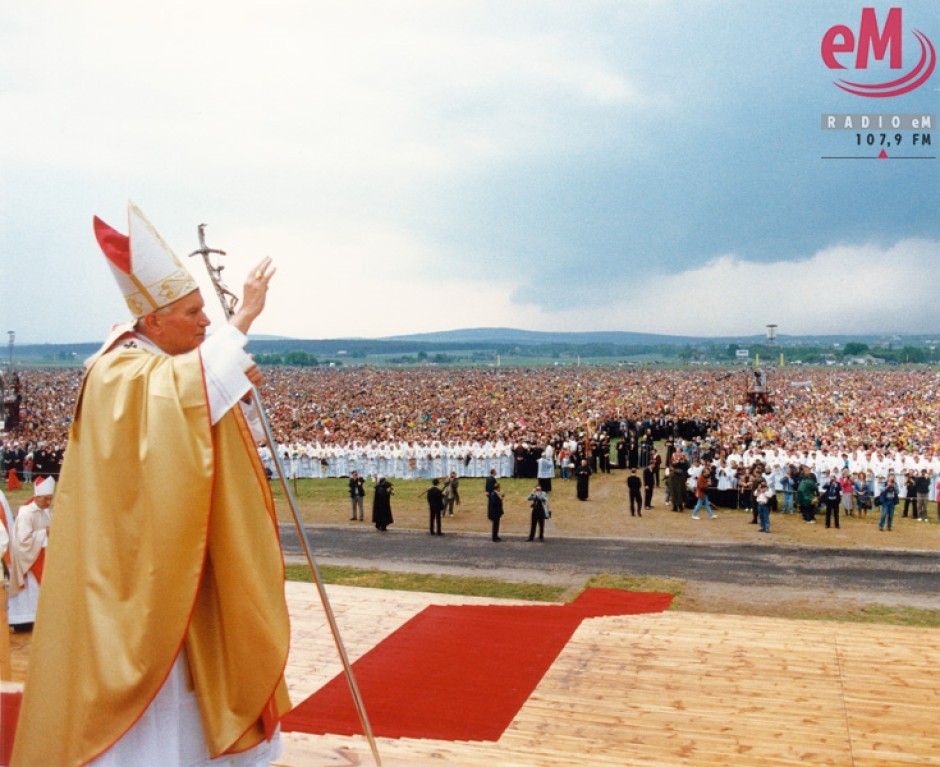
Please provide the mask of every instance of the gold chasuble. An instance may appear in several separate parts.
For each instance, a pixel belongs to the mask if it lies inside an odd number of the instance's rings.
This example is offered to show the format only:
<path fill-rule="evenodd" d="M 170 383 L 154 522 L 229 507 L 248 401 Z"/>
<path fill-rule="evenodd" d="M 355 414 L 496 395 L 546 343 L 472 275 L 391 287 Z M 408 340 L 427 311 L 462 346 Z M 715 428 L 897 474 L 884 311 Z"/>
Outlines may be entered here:
<path fill-rule="evenodd" d="M 111 746 L 138 720 L 164 683 L 179 652 L 185 649 L 211 756 L 242 751 L 260 743 L 290 706 L 283 676 L 288 654 L 289 626 L 284 591 L 284 570 L 271 491 L 242 413 L 236 406 L 211 427 L 199 350 L 178 356 L 160 356 L 135 348 L 121 348 L 101 356 L 86 375 L 62 470 L 12 764 L 16 767 L 69 767 L 85 764 Z"/>

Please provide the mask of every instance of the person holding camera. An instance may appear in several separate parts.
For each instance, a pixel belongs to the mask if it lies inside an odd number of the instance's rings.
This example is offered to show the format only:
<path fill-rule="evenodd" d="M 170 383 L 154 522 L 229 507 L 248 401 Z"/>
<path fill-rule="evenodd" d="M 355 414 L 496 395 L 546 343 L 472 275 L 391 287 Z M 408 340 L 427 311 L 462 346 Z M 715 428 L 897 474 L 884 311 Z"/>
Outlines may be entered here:
<path fill-rule="evenodd" d="M 459 505 L 460 501 L 459 494 L 459 480 L 455 471 L 451 471 L 449 477 L 444 479 L 442 492 L 443 494 L 444 508 L 442 512 L 454 517 L 454 511 L 455 505 Z"/>
<path fill-rule="evenodd" d="M 357 508 L 358 510 L 358 521 L 364 521 L 364 510 L 365 482 L 364 478 L 359 476 L 358 472 L 354 470 L 351 474 L 348 485 L 351 500 L 352 514 L 350 521 L 355 521 L 357 518 Z"/>
<path fill-rule="evenodd" d="M 533 491 L 528 497 L 531 507 L 531 519 L 530 532 L 527 541 L 533 541 L 535 536 L 536 530 L 538 530 L 538 541 L 544 541 L 544 534 L 545 520 L 550 517 L 550 513 L 547 494 L 543 491 L 540 485 L 536 485 Z"/>

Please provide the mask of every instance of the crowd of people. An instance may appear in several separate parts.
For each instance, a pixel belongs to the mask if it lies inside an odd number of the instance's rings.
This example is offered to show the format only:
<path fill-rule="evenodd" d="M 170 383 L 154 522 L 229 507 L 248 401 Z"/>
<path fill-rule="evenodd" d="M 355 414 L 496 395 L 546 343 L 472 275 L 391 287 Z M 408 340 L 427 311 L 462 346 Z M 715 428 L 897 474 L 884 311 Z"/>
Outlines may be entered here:
<path fill-rule="evenodd" d="M 666 491 L 666 499 L 674 512 L 691 508 L 696 520 L 702 507 L 714 519 L 712 505 L 724 508 L 745 510 L 752 513 L 751 524 L 760 524 L 760 532 L 769 532 L 769 512 L 801 513 L 804 523 L 815 524 L 815 514 L 825 508 L 825 527 L 840 527 L 840 513 L 864 518 L 874 509 L 880 514 L 879 529 L 891 531 L 896 507 L 903 501 L 903 517 L 928 522 L 927 504 L 940 496 L 940 480 L 936 464 L 923 454 L 916 456 L 896 454 L 887 458 L 879 452 L 863 451 L 830 455 L 828 450 L 811 451 L 809 455 L 763 450 L 730 456 L 716 456 L 712 440 L 669 446 Z"/>
<path fill-rule="evenodd" d="M 937 372 L 927 369 L 861 370 L 792 367 L 772 371 L 768 385 L 773 408 L 765 413 L 743 404 L 746 371 L 580 367 L 529 369 L 468 369 L 434 368 L 395 370 L 360 367 L 340 370 L 267 368 L 262 392 L 277 445 L 261 447 L 262 459 L 271 470 L 275 449 L 291 476 L 303 478 L 348 477 L 354 471 L 367 478 L 488 477 L 532 477 L 550 483 L 553 476 L 576 478 L 585 461 L 592 472 L 651 466 L 670 474 L 675 452 L 687 458 L 688 470 L 676 472 L 690 493 L 702 467 L 708 467 L 709 500 L 719 506 L 757 507 L 752 498 L 762 480 L 781 495 L 804 467 L 814 475 L 821 490 L 833 475 L 848 474 L 876 498 L 893 475 L 902 500 L 918 493 L 912 481 L 926 476 L 928 500 L 936 500 L 940 469 Z M 32 475 L 57 475 L 81 377 L 76 369 L 22 371 L 21 427 L 3 440 L 3 470 L 26 480 Z M 665 439 L 668 453 L 661 457 L 652 445 Z"/>
<path fill-rule="evenodd" d="M 72 420 L 81 377 L 81 370 L 73 368 L 61 369 L 38 369 L 20 373 L 15 377 L 17 390 L 16 405 L 16 430 L 1 432 L 0 453 L 4 479 L 29 482 L 35 477 L 58 477 L 67 442 L 68 430 Z"/>

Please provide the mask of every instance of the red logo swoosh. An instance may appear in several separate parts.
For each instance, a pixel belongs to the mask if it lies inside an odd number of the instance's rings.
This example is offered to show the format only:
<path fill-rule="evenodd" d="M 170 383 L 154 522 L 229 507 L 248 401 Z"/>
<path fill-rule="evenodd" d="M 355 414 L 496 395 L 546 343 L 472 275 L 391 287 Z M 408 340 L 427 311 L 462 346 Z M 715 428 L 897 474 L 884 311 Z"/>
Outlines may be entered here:
<path fill-rule="evenodd" d="M 835 82 L 836 86 L 845 91 L 855 95 L 872 98 L 884 98 L 898 96 L 913 91 L 929 79 L 933 73 L 936 66 L 936 53 L 933 45 L 929 39 L 918 30 L 913 30 L 914 34 L 921 46 L 921 56 L 917 65 L 908 73 L 899 79 L 889 82 L 877 84 L 863 84 L 842 80 Z"/>

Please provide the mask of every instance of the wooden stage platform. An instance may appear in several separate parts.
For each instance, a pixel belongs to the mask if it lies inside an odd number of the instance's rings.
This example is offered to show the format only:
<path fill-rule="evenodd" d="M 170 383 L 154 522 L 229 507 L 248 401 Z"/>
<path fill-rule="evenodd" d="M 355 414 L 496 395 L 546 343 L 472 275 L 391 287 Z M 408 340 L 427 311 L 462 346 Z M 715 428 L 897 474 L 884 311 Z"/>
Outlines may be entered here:
<path fill-rule="evenodd" d="M 502 738 L 496 743 L 461 743 L 379 739 L 379 750 L 385 766 L 444 765 L 456 767 L 568 767 L 591 765 L 662 767 L 793 766 L 887 767 L 940 765 L 940 634 L 933 630 L 670 612 L 659 614 L 585 620 Z M 495 600 L 330 587 L 331 600 L 349 653 L 354 660 L 429 604 L 481 604 Z M 288 679 L 297 703 L 341 670 L 314 588 L 289 583 L 294 645 Z M 284 767 L 373 764 L 365 738 L 296 735 L 284 734 L 285 754 L 278 764 Z M 460 711 L 442 711 L 441 716 L 460 716 Z"/>
<path fill-rule="evenodd" d="M 935 630 L 675 612 L 585 620 L 499 741 L 480 743 L 378 739 L 382 762 L 389 767 L 436 765 L 443 767 L 572 767 L 581 765 L 663 767 L 797 767 L 926 767 L 940 763 L 940 634 Z M 499 600 L 330 586 L 328 590 L 349 655 L 355 660 L 429 604 L 509 604 Z M 292 618 L 292 648 L 287 675 L 293 701 L 297 704 L 342 670 L 314 586 L 289 582 L 287 589 Z M 281 767 L 370 765 L 374 763 L 365 738 L 284 733 Z M 14 669 L 22 669 L 24 647 L 14 647 Z M 443 711 L 441 717 L 460 717 L 460 711 Z"/>

